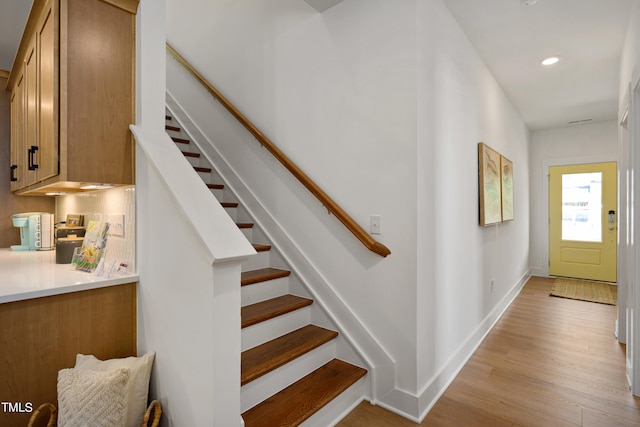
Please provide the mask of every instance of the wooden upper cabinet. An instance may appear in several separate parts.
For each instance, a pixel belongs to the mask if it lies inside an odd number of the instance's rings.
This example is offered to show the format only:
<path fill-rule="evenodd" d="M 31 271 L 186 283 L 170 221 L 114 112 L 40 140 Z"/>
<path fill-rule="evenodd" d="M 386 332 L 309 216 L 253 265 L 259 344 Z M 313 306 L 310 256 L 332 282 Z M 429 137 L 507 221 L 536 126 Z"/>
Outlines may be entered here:
<path fill-rule="evenodd" d="M 80 191 L 82 185 L 92 183 L 123 185 L 134 184 L 134 150 L 129 125 L 134 122 L 135 102 L 135 16 L 138 0 L 35 0 L 8 83 L 8 88 L 12 93 L 12 122 L 22 120 L 23 123 L 13 123 L 12 152 L 16 152 L 18 158 L 12 160 L 12 189 L 19 194 L 35 195 L 56 192 Z"/>

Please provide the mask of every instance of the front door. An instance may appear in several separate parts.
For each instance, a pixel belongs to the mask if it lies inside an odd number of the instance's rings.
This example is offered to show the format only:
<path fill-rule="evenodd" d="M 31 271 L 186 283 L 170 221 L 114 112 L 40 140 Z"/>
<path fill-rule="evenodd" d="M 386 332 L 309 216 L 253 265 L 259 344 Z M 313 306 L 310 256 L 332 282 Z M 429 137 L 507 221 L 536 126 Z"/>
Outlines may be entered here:
<path fill-rule="evenodd" d="M 616 282 L 617 218 L 617 166 L 615 162 L 550 167 L 549 234 L 550 275 L 610 282 Z"/>

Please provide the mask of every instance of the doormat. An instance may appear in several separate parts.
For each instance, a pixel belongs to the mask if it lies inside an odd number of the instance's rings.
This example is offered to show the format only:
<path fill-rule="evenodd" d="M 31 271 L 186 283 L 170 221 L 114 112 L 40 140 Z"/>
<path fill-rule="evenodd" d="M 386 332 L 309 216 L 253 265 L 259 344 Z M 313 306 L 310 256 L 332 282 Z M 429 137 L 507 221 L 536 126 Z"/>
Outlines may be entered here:
<path fill-rule="evenodd" d="M 612 305 L 616 305 L 617 297 L 617 286 L 604 283 L 570 279 L 555 279 L 554 285 L 550 294 L 552 296 L 585 301 Z"/>

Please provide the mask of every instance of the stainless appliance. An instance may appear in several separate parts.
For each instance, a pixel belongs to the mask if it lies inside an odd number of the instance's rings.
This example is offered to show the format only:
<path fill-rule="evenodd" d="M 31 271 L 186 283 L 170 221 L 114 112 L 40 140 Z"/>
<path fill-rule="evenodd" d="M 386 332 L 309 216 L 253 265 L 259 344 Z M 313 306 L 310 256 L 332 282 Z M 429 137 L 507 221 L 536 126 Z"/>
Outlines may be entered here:
<path fill-rule="evenodd" d="M 59 227 L 56 232 L 56 264 L 67 264 L 71 263 L 75 247 L 76 248 L 82 246 L 86 230 L 80 225 L 72 225 L 75 224 L 81 224 L 83 221 L 76 222 L 70 221 L 68 215 L 66 223 L 67 225 L 63 227 Z"/>

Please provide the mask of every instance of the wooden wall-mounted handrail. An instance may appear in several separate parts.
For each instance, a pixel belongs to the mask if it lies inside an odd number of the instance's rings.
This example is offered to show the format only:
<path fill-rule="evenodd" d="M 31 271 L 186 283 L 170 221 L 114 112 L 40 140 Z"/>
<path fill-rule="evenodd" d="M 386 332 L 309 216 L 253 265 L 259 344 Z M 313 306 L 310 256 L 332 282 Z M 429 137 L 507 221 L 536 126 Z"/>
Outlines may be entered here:
<path fill-rule="evenodd" d="M 336 203 L 270 140 L 259 130 L 240 112 L 214 87 L 177 52 L 167 43 L 167 51 L 204 86 L 210 94 L 220 102 L 261 144 L 315 196 L 348 230 L 370 250 L 379 255 L 385 257 L 391 253 L 387 247 L 374 239 L 359 225 Z"/>

